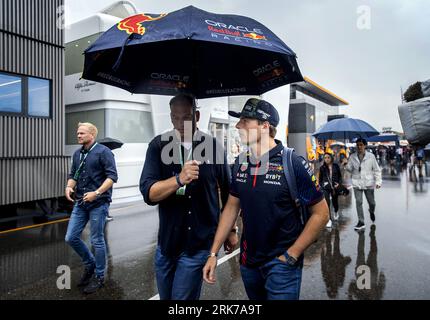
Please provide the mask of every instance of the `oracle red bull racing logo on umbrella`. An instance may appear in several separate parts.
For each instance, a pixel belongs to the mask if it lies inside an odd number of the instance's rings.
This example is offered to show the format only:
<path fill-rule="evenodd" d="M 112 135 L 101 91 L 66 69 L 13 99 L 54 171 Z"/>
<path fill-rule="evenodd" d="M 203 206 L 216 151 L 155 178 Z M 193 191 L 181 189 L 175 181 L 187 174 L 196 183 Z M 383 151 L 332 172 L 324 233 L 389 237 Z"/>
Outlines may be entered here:
<path fill-rule="evenodd" d="M 168 14 L 161 14 L 157 16 L 152 16 L 148 14 L 137 14 L 139 15 L 132 16 L 125 19 L 120 22 L 119 22 L 117 26 L 119 30 L 127 32 L 127 34 L 131 34 L 135 33 L 137 34 L 144 35 L 146 31 L 146 29 L 143 25 L 144 22 L 148 22 L 157 20 L 161 19 L 167 15 Z"/>
<path fill-rule="evenodd" d="M 223 35 L 226 40 L 230 40 L 230 37 L 235 37 L 235 39 L 244 38 L 242 39 L 261 40 L 268 40 L 264 34 L 263 36 L 263 31 L 259 28 L 252 28 L 245 26 L 227 24 L 220 22 L 209 20 L 205 20 L 205 22 L 208 26 L 208 30 L 212 32 L 212 34 L 219 35 Z"/>

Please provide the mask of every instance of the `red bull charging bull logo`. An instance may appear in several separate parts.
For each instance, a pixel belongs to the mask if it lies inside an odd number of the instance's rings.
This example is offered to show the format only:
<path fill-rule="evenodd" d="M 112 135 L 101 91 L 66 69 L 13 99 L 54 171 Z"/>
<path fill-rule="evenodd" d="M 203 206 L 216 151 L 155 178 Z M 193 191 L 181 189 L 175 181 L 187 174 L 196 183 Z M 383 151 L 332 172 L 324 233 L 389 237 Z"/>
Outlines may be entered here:
<path fill-rule="evenodd" d="M 124 31 L 130 34 L 136 33 L 142 35 L 146 32 L 146 28 L 143 25 L 144 22 L 146 22 L 158 20 L 166 16 L 168 14 L 161 14 L 155 17 L 153 17 L 147 14 L 137 14 L 139 15 L 132 16 L 125 19 L 120 22 L 119 22 L 117 26 L 119 30 Z"/>
<path fill-rule="evenodd" d="M 265 36 L 256 34 L 257 33 L 244 33 L 243 36 L 249 38 L 256 40 L 267 40 Z"/>

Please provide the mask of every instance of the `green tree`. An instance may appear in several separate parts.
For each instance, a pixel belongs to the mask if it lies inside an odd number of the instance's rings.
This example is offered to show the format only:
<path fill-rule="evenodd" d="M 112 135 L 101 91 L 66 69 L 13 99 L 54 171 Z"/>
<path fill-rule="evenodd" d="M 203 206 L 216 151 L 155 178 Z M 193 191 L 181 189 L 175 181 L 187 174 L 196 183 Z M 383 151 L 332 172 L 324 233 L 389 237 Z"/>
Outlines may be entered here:
<path fill-rule="evenodd" d="M 404 99 L 406 102 L 410 102 L 418 99 L 423 98 L 423 94 L 421 84 L 421 82 L 416 82 L 408 87 L 404 94 Z"/>

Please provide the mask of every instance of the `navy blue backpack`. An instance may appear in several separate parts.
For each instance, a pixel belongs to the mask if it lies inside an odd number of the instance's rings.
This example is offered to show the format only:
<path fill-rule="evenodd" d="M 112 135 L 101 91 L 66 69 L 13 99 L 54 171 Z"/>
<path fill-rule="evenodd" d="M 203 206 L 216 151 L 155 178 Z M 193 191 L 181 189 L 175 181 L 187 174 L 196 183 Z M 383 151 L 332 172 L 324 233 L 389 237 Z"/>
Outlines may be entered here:
<path fill-rule="evenodd" d="M 284 147 L 282 155 L 282 159 L 285 178 L 286 178 L 290 194 L 294 203 L 295 203 L 303 228 L 305 226 L 311 215 L 309 208 L 305 205 L 302 202 L 298 196 L 298 192 L 295 174 L 294 172 L 294 168 L 292 160 L 294 149 L 292 148 Z M 303 157 L 299 156 L 301 158 L 306 162 L 306 161 Z"/>

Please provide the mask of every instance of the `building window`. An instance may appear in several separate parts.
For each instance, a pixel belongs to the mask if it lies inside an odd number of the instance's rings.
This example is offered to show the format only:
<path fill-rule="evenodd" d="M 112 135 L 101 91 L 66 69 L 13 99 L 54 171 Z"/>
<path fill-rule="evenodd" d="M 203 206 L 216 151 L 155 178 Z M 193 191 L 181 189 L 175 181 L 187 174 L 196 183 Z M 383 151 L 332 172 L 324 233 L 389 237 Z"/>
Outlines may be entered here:
<path fill-rule="evenodd" d="M 84 62 L 84 57 L 83 52 L 94 42 L 99 38 L 102 33 L 98 33 L 93 35 L 80 39 L 70 42 L 65 45 L 65 61 L 67 61 L 65 68 L 65 74 L 66 76 L 83 72 Z"/>
<path fill-rule="evenodd" d="M 23 82 L 21 77 L 0 73 L 0 112 L 9 113 L 22 113 L 22 84 Z"/>
<path fill-rule="evenodd" d="M 97 139 L 108 137 L 120 140 L 124 143 L 149 143 L 154 136 L 154 132 L 151 112 L 135 110 L 113 109 L 99 109 L 95 110 L 72 112 L 66 114 L 66 144 L 69 145 L 77 144 L 77 139 L 76 134 L 78 122 L 88 122 L 92 123 L 97 127 L 98 131 Z"/>
<path fill-rule="evenodd" d="M 0 72 L 0 115 L 5 115 L 35 117 L 42 117 L 47 118 L 51 116 L 51 80 L 16 75 Z"/>
<path fill-rule="evenodd" d="M 43 117 L 50 117 L 50 82 L 49 80 L 34 78 L 28 78 L 28 113 L 30 116 Z"/>
<path fill-rule="evenodd" d="M 108 136 L 119 140 L 125 143 L 149 143 L 154 136 L 153 122 L 152 121 L 151 112 L 146 111 L 132 110 L 106 109 L 106 121 Z"/>

